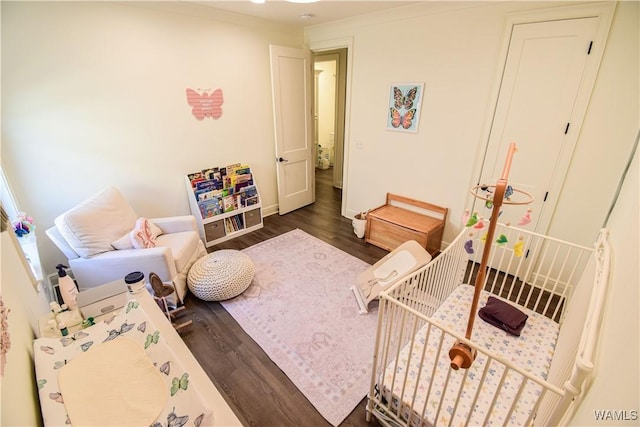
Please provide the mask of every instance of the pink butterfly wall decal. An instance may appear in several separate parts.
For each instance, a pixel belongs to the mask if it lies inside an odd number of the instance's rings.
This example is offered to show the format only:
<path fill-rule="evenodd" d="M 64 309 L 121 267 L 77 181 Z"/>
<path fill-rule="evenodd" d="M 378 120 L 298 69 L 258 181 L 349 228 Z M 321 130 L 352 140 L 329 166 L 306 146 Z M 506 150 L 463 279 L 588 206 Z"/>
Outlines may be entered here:
<path fill-rule="evenodd" d="M 224 101 L 223 97 L 223 93 L 221 89 L 217 89 L 210 93 L 204 91 L 200 94 L 192 89 L 188 88 L 186 89 L 187 101 L 192 108 L 193 106 L 192 113 L 198 120 L 202 120 L 208 116 L 216 119 L 220 118 L 222 114 L 222 109 L 221 107 Z"/>

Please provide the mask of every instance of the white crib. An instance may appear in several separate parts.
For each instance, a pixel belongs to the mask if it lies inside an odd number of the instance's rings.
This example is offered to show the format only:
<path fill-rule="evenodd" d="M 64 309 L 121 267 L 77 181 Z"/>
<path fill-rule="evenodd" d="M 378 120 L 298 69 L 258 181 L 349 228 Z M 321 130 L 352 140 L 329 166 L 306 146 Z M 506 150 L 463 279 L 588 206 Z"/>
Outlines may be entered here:
<path fill-rule="evenodd" d="M 367 421 L 374 415 L 384 426 L 505 425 L 560 425 L 573 410 L 588 386 L 609 274 L 609 252 L 606 230 L 602 230 L 593 249 L 516 228 L 498 224 L 495 234 L 503 243 L 492 242 L 485 282 L 478 308 L 483 307 L 489 295 L 499 296 L 530 316 L 520 337 L 512 336 L 476 317 L 471 341 L 464 338 L 475 281 L 483 251 L 482 233 L 465 230 L 433 261 L 402 279 L 380 296 L 379 317 L 371 384 L 367 406 Z M 456 370 L 450 368 L 449 349 L 457 340 L 478 351 L 471 368 Z"/>

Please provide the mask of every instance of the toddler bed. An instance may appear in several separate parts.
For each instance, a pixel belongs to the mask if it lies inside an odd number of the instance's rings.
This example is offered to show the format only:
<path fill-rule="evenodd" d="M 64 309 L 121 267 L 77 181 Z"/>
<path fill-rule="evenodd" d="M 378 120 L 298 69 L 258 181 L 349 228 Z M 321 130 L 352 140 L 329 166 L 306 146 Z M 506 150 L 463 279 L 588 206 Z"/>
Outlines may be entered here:
<path fill-rule="evenodd" d="M 609 250 L 606 240 L 606 230 L 602 230 L 593 249 L 519 229 L 498 224 L 495 233 L 501 237 L 492 244 L 478 307 L 484 307 L 489 297 L 506 302 L 528 316 L 518 337 L 482 320 L 477 314 L 471 339 L 464 338 L 474 291 L 473 285 L 480 266 L 484 243 L 481 235 L 471 236 L 466 229 L 432 262 L 401 279 L 380 296 L 379 317 L 371 385 L 367 406 L 367 420 L 373 415 L 385 426 L 507 425 L 517 426 L 556 425 L 572 410 L 584 391 L 593 367 L 592 361 L 608 277 Z M 475 359 L 468 369 L 454 369 L 448 352 L 457 341 L 477 351 Z"/>

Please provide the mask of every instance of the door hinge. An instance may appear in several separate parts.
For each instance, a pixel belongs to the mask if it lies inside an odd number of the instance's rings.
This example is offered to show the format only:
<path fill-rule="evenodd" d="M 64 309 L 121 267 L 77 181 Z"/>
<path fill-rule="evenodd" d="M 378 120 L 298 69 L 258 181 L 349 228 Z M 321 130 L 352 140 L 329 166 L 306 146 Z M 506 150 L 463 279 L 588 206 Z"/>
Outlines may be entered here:
<path fill-rule="evenodd" d="M 564 134 L 566 135 L 568 132 L 570 125 L 570 123 L 567 123 Z"/>
<path fill-rule="evenodd" d="M 587 55 L 590 55 L 593 43 L 593 41 L 590 41 L 590 43 L 588 49 Z"/>
<path fill-rule="evenodd" d="M 546 202 L 547 198 L 549 194 L 548 192 L 545 192 L 544 199 L 543 197 L 543 202 Z"/>

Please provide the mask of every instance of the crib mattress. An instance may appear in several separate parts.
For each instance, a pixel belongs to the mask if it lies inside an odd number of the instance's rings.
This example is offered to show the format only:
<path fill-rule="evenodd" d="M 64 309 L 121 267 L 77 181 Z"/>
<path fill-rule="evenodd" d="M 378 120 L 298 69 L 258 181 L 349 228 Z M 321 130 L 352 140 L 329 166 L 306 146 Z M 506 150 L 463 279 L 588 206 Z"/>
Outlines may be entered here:
<path fill-rule="evenodd" d="M 61 338 L 39 338 L 34 341 L 34 356 L 38 389 L 43 419 L 45 426 L 62 426 L 70 423 L 58 382 L 58 373 L 61 368 L 73 361 L 74 357 L 91 351 L 104 343 L 122 338 L 126 338 L 139 344 L 158 370 L 166 388 L 167 403 L 151 427 L 171 425 L 202 426 L 213 424 L 213 413 L 195 386 L 189 384 L 189 374 L 136 300 L 131 300 L 120 313 L 90 327 Z"/>
<path fill-rule="evenodd" d="M 380 389 L 396 412 L 402 395 L 402 415 L 406 421 L 411 416 L 411 426 L 465 425 L 473 403 L 473 394 L 465 390 L 482 387 L 469 421 L 468 425 L 482 425 L 498 388 L 500 379 L 505 367 L 496 361 L 491 362 L 484 381 L 480 383 L 488 357 L 480 352 L 468 371 L 464 389 L 458 400 L 458 393 L 465 374 L 464 368 L 457 371 L 450 369 L 449 349 L 455 342 L 454 337 L 445 333 L 439 356 L 438 351 L 443 330 L 433 327 L 429 335 L 423 365 L 420 360 L 427 336 L 428 324 L 417 332 L 413 350 L 409 344 L 402 349 L 398 357 L 387 366 Z M 559 330 L 558 324 L 543 316 L 520 307 L 529 317 L 520 337 L 515 337 L 485 322 L 476 315 L 472 339 L 474 343 L 508 360 L 515 366 L 542 379 L 546 379 L 551 363 Z M 487 419 L 486 425 L 524 425 L 542 388 L 533 382 L 528 382 L 515 409 L 509 420 L 505 420 L 514 397 L 523 379 L 522 375 L 514 371 L 509 371 L 497 397 L 496 402 Z M 438 323 L 464 336 L 466 330 L 468 311 L 473 299 L 474 287 L 460 284 L 431 318 Z M 490 293 L 482 291 L 478 307 L 484 306 Z M 451 419 L 456 403 L 455 416 Z M 413 390 L 417 394 L 413 402 Z M 423 407 L 425 415 L 422 419 Z"/>

